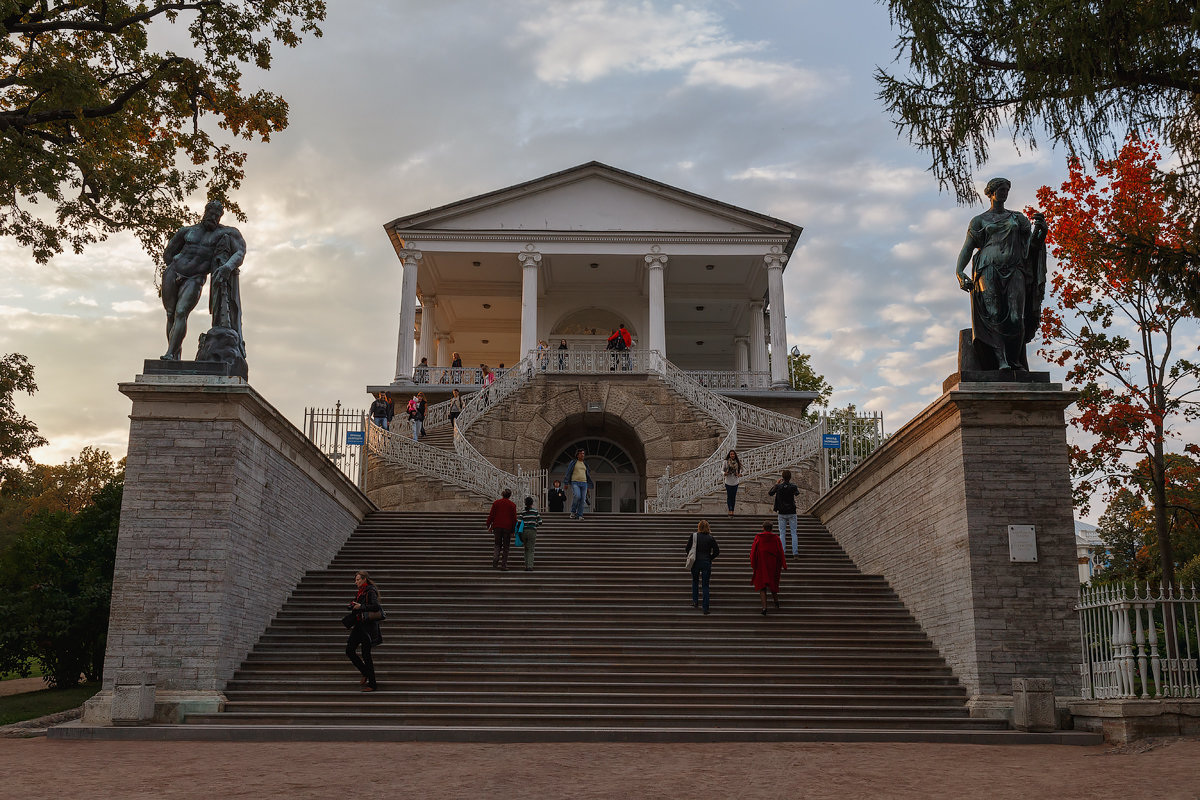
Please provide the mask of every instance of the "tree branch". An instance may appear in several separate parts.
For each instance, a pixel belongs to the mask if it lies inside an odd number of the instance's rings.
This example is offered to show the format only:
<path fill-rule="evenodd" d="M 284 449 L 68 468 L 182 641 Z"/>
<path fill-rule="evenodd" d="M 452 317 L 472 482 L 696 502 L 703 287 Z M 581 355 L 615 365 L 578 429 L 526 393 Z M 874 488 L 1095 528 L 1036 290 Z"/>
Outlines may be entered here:
<path fill-rule="evenodd" d="M 219 4 L 221 0 L 198 0 L 198 2 L 183 2 L 163 4 L 114 22 L 90 21 L 71 19 L 56 20 L 51 22 L 15 23 L 6 25 L 9 34 L 20 34 L 33 35 L 55 31 L 85 31 L 105 33 L 118 33 L 126 28 L 171 11 L 200 11 L 206 7 Z"/>

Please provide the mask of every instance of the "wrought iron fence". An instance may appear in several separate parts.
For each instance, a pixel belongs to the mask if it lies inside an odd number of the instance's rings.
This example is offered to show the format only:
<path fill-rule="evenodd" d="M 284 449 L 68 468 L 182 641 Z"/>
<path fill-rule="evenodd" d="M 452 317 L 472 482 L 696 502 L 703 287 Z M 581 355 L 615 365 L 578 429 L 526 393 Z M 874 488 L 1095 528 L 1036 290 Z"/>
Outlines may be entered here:
<path fill-rule="evenodd" d="M 333 409 L 306 407 L 304 413 L 304 430 L 309 439 L 358 487 L 362 487 L 365 473 L 366 461 L 363 444 L 348 444 L 346 433 L 357 432 L 365 436 L 365 410 L 343 408 L 338 400 Z"/>
<path fill-rule="evenodd" d="M 1076 609 L 1080 615 L 1082 696 L 1095 699 L 1140 698 L 1200 698 L 1200 643 L 1196 640 L 1200 626 L 1200 598 L 1195 587 L 1159 587 L 1156 591 L 1147 584 L 1141 589 L 1135 584 L 1132 588 L 1124 586 L 1083 587 Z"/>
<path fill-rule="evenodd" d="M 827 491 L 843 479 L 846 475 L 875 451 L 886 439 L 883 427 L 883 412 L 856 412 L 852 406 L 842 410 L 836 410 L 821 416 L 822 430 L 823 492 Z M 824 437 L 831 434 L 840 436 L 839 443 L 834 447 L 826 446 Z"/>

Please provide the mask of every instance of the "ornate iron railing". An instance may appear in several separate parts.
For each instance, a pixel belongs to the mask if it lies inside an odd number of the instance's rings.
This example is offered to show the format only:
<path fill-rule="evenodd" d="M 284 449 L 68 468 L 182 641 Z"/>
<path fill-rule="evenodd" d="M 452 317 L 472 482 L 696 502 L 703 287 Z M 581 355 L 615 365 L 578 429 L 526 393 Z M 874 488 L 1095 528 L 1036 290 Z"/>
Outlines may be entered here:
<path fill-rule="evenodd" d="M 339 400 L 332 409 L 306 407 L 304 411 L 304 430 L 309 439 L 357 486 L 362 487 L 366 463 L 361 446 L 348 444 L 346 440 L 346 433 L 364 431 L 365 410 L 342 408 Z"/>
<path fill-rule="evenodd" d="M 543 507 L 546 494 L 546 469 L 528 473 L 520 470 L 514 475 L 498 468 L 485 459 L 466 456 L 459 453 L 415 442 L 405 431 L 388 431 L 370 422 L 367 427 L 367 444 L 371 452 L 387 461 L 474 492 L 486 498 L 495 499 L 506 488 L 510 489 L 517 501 L 526 496 L 538 497 L 539 507 Z"/>
<path fill-rule="evenodd" d="M 882 412 L 856 412 L 852 406 L 846 409 L 839 409 L 822 416 L 823 429 L 821 434 L 836 434 L 840 436 L 839 447 L 822 447 L 822 492 L 826 492 L 839 482 L 852 470 L 878 448 L 886 439 L 883 428 Z"/>
<path fill-rule="evenodd" d="M 1200 643 L 1197 639 L 1200 628 L 1200 598 L 1195 587 L 1160 587 L 1154 591 L 1147 583 L 1142 590 L 1135 584 L 1132 589 L 1122 586 L 1084 587 L 1076 609 L 1080 614 L 1083 696 L 1095 699 L 1142 698 L 1200 698 Z"/>
<path fill-rule="evenodd" d="M 700 385 L 713 390 L 750 389 L 769 389 L 771 385 L 771 376 L 769 371 L 732 371 L 710 370 L 687 370 L 687 375 Z"/>

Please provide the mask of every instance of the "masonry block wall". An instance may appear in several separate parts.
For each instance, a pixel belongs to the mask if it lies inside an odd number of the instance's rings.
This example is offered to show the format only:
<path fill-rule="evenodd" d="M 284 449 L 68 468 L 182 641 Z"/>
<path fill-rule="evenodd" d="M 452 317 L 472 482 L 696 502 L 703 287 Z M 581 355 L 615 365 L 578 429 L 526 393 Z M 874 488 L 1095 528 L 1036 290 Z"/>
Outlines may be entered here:
<path fill-rule="evenodd" d="M 920 413 L 812 508 L 863 571 L 885 576 L 974 698 L 1010 694 L 1013 677 L 1053 678 L 1056 696 L 1078 695 L 1078 621 L 1073 606 L 1079 596 L 1064 411 L 1076 395 L 1055 384 L 959 384 Z M 1037 563 L 1011 562 L 1008 525 L 1036 526 Z"/>
<path fill-rule="evenodd" d="M 156 671 L 159 689 L 220 692 L 306 570 L 325 567 L 373 504 L 297 429 L 243 381 L 233 378 L 139 376 L 137 382 L 121 384 L 120 390 L 133 400 L 126 478 L 119 533 L 105 665 L 105 687 L 110 689 L 117 670 Z"/>

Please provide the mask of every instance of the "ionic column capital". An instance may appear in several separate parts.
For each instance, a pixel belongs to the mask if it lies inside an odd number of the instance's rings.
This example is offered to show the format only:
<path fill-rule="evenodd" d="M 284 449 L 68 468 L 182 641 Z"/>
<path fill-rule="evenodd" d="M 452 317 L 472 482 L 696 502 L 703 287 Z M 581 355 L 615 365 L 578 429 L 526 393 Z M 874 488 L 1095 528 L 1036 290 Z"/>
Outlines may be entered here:
<path fill-rule="evenodd" d="M 644 258 L 649 269 L 664 269 L 669 259 L 668 255 L 661 252 L 661 247 L 658 245 L 653 245 L 650 249 L 650 253 L 646 254 Z"/>
<path fill-rule="evenodd" d="M 769 252 L 763 256 L 764 264 L 768 270 L 782 270 L 788 260 L 788 256 L 782 252 L 782 249 L 777 245 L 771 247 Z"/>
<path fill-rule="evenodd" d="M 423 258 L 423 254 L 420 250 L 414 249 L 401 249 L 398 254 L 404 266 L 417 266 L 418 262 Z"/>
<path fill-rule="evenodd" d="M 534 244 L 531 243 L 526 245 L 523 252 L 518 253 L 517 257 L 523 267 L 529 268 L 532 267 L 537 267 L 542 259 L 542 254 L 539 252 Z"/>

